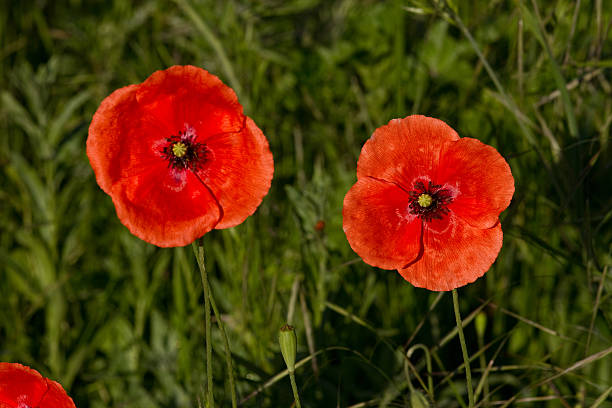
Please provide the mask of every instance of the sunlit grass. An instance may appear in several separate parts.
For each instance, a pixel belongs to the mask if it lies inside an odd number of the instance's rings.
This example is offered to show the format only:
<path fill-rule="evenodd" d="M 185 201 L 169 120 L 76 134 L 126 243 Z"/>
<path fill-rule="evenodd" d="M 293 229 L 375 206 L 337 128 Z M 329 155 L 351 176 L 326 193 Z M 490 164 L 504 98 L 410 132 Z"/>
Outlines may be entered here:
<path fill-rule="evenodd" d="M 438 407 L 466 406 L 465 377 L 450 293 L 441 295 L 412 287 L 396 273 L 366 266 L 351 250 L 342 231 L 342 199 L 355 180 L 356 161 L 362 145 L 376 127 L 413 112 L 441 118 L 461 134 L 494 145 L 510 164 L 517 184 L 513 203 L 502 216 L 505 244 L 493 268 L 475 283 L 461 290 L 460 302 L 477 406 L 611 406 L 612 366 L 612 264 L 611 123 L 612 2 L 456 1 L 457 7 L 427 1 L 373 1 L 263 0 L 255 2 L 187 0 L 99 1 L 70 0 L 36 3 L 12 1 L 0 13 L 0 361 L 19 361 L 62 383 L 79 407 L 194 407 L 203 399 L 205 379 L 203 291 L 191 248 L 158 249 L 135 238 L 117 220 L 111 200 L 97 186 L 85 154 L 86 131 L 98 103 L 115 88 L 142 81 L 154 71 L 176 63 L 204 66 L 237 91 L 240 101 L 268 137 L 276 164 L 272 189 L 256 213 L 239 227 L 205 235 L 206 267 L 231 345 L 239 402 L 252 407 L 291 406 L 293 395 L 278 345 L 278 330 L 286 322 L 297 328 L 296 378 L 303 407 L 409 406 L 408 372 L 414 389 L 434 398 Z M 212 329 L 215 400 L 219 406 L 230 406 L 222 337 L 216 325 Z M 432 373 L 426 368 L 424 348 L 431 354 Z M 423 346 L 407 360 L 406 351 L 416 344 Z"/>

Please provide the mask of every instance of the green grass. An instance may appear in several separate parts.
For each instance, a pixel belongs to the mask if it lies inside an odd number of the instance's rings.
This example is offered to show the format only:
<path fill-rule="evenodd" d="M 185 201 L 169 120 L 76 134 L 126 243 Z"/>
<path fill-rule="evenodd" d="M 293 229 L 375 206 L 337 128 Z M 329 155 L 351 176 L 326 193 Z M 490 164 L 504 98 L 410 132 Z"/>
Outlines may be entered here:
<path fill-rule="evenodd" d="M 411 386 L 441 407 L 466 406 L 465 378 L 450 295 L 413 288 L 395 272 L 368 267 L 352 252 L 342 230 L 342 198 L 356 179 L 355 169 L 361 146 L 376 128 L 394 118 L 416 113 L 442 118 L 461 134 L 495 146 L 509 161 L 517 184 L 512 204 L 502 215 L 504 246 L 493 268 L 474 284 L 458 290 L 478 406 L 612 407 L 612 210 L 610 125 L 612 121 L 612 2 L 606 1 L 517 1 L 456 1 L 448 7 L 436 1 L 278 0 L 239 1 L 83 0 L 24 2 L 12 0 L 0 12 L 0 361 L 19 361 L 62 383 L 79 407 L 197 407 L 205 388 L 203 288 L 191 248 L 159 249 L 132 236 L 117 220 L 111 200 L 98 188 L 84 151 L 87 129 L 99 102 L 116 88 L 144 81 L 153 71 L 177 64 L 201 65 L 235 89 L 247 113 L 268 136 L 276 165 L 272 188 L 256 213 L 235 229 L 209 232 L 205 237 L 206 263 L 215 297 L 230 337 L 239 397 L 245 407 L 291 406 L 293 395 L 277 341 L 279 328 L 287 322 L 297 327 L 298 341 L 296 378 L 303 407 L 409 407 Z M 213 328 L 213 365 L 217 406 L 230 406 L 222 338 L 216 324 Z M 406 351 L 413 345 L 423 345 L 411 355 L 409 368 Z M 432 357 L 431 377 L 425 363 L 425 354 Z M 314 228 L 320 219 L 326 223 L 323 232 Z"/>

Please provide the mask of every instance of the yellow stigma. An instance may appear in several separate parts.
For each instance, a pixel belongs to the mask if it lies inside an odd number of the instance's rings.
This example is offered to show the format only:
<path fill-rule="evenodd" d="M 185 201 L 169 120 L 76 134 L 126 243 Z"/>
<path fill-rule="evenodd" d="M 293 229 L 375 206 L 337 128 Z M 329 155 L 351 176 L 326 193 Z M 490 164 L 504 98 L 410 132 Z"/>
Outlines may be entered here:
<path fill-rule="evenodd" d="M 179 158 L 183 157 L 186 154 L 187 150 L 187 146 L 182 142 L 176 142 L 172 147 L 172 151 L 174 155 L 175 156 Z"/>
<path fill-rule="evenodd" d="M 420 195 L 419 194 L 418 201 L 419 206 L 423 207 L 427 207 L 431 205 L 432 203 L 432 197 L 428 194 L 424 193 Z"/>

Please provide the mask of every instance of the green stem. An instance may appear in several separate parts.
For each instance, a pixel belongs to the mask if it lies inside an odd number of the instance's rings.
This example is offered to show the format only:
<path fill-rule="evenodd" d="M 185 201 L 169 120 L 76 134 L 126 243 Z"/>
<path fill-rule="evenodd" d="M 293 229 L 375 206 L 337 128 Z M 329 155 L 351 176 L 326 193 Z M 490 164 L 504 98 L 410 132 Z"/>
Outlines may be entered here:
<path fill-rule="evenodd" d="M 206 406 L 208 408 L 214 408 L 213 382 L 212 359 L 211 317 L 210 292 L 204 261 L 204 253 L 203 238 L 199 238 L 197 241 L 197 245 L 194 245 L 194 250 L 199 268 L 204 291 L 205 311 L 205 336 L 206 358 L 207 393 Z"/>
<path fill-rule="evenodd" d="M 469 400 L 469 408 L 474 408 L 474 397 L 471 376 L 470 363 L 468 355 L 467 350 L 465 339 L 463 331 L 462 324 L 459 307 L 457 289 L 452 290 L 453 303 L 456 321 L 464 362 L 466 375 L 468 396 Z"/>
<path fill-rule="evenodd" d="M 289 371 L 290 380 L 294 396 L 296 407 L 297 408 L 301 408 L 301 407 L 297 386 L 295 379 L 294 371 Z"/>
<path fill-rule="evenodd" d="M 232 360 L 230 348 L 229 341 L 226 331 L 219 312 L 215 302 L 212 290 L 209 293 L 210 302 L 219 328 L 221 331 L 224 339 L 225 347 L 225 351 L 226 363 L 230 385 L 232 404 L 232 408 L 237 408 L 237 397 L 235 389 L 235 383 Z"/>

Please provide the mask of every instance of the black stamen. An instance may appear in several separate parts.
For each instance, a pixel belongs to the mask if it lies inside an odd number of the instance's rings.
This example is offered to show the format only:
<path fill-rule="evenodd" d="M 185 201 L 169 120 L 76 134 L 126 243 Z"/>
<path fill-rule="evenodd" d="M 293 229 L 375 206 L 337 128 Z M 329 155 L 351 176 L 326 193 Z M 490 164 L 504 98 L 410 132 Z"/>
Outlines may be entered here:
<path fill-rule="evenodd" d="M 195 134 L 193 129 L 189 128 L 185 131 L 179 131 L 178 135 L 173 135 L 165 139 L 167 143 L 160 151 L 163 158 L 167 160 L 171 168 L 179 170 L 184 170 L 188 169 L 196 172 L 208 160 L 209 150 L 204 143 L 195 142 Z M 175 153 L 174 148 L 177 143 L 183 143 L 185 152 L 178 157 Z"/>
<path fill-rule="evenodd" d="M 452 202 L 452 193 L 447 189 L 442 189 L 442 185 L 436 185 L 429 181 L 427 186 L 421 181 L 419 181 L 414 184 L 414 190 L 409 192 L 410 198 L 410 202 L 409 206 L 411 214 L 414 214 L 426 221 L 430 221 L 433 219 L 442 219 L 444 215 L 448 214 L 449 212 L 447 205 Z M 419 203 L 419 199 L 423 193 L 431 197 L 431 203 L 426 206 L 421 206 Z"/>

